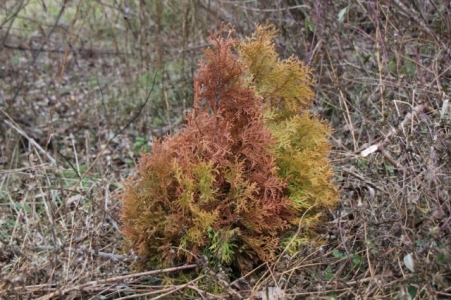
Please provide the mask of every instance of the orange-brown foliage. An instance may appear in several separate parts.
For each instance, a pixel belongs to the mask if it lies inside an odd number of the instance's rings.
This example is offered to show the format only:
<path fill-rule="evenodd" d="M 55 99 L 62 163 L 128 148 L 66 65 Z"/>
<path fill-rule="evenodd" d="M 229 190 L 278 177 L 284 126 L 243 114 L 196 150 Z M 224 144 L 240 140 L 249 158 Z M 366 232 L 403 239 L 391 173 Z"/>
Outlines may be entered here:
<path fill-rule="evenodd" d="M 223 38 L 224 28 L 219 35 L 212 35 L 210 40 L 214 47 L 205 51 L 205 60 L 201 62 L 194 84 L 195 93 L 194 106 L 187 118 L 187 125 L 176 135 L 154 143 L 152 154 L 143 154 L 138 169 L 140 178 L 127 181 L 122 198 L 122 230 L 132 248 L 141 256 L 143 263 L 167 265 L 179 260 L 192 260 L 194 255 L 207 254 L 221 262 L 234 263 L 242 269 L 251 267 L 260 262 L 270 260 L 279 246 L 279 239 L 290 226 L 290 221 L 295 218 L 293 204 L 285 193 L 286 181 L 279 177 L 273 150 L 275 141 L 264 122 L 262 98 L 257 96 L 253 88 L 243 77 L 245 66 L 231 50 L 236 42 L 231 36 L 231 31 Z"/>

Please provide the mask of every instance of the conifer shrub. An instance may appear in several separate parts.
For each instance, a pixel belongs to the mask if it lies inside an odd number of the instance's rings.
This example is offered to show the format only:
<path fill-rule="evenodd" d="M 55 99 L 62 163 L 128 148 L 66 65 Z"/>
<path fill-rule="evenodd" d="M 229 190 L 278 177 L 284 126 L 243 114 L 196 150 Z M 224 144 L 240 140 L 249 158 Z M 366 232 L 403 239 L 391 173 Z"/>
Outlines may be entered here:
<path fill-rule="evenodd" d="M 129 248 L 139 255 L 141 268 L 165 267 L 203 256 L 218 264 L 233 265 L 243 271 L 274 258 L 281 245 L 281 239 L 302 221 L 308 226 L 319 222 L 322 210 L 337 203 L 336 191 L 331 179 L 331 167 L 327 159 L 330 147 L 326 137 L 329 131 L 328 126 L 306 112 L 313 98 L 310 75 L 306 67 L 293 57 L 286 60 L 279 60 L 272 42 L 276 32 L 273 26 L 258 27 L 254 35 L 242 43 L 232 38 L 232 30 L 221 29 L 219 34 L 210 36 L 211 48 L 207 49 L 194 80 L 194 104 L 183 129 L 174 135 L 154 142 L 151 153 L 144 153 L 139 161 L 138 176 L 127 179 L 122 196 L 122 230 Z"/>

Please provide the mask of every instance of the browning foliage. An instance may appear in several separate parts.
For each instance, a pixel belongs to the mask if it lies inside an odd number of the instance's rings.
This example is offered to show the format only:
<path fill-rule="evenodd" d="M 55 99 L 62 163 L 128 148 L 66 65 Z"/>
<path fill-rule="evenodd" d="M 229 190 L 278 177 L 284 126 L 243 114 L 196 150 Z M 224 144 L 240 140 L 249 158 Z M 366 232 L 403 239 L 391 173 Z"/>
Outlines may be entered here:
<path fill-rule="evenodd" d="M 205 51 L 205 60 L 201 62 L 194 84 L 195 96 L 193 109 L 187 117 L 187 125 L 175 135 L 154 143 L 152 153 L 143 154 L 138 168 L 139 178 L 127 180 L 122 198 L 122 230 L 131 248 L 142 258 L 142 266 L 165 266 L 204 255 L 218 263 L 233 264 L 241 270 L 248 270 L 260 263 L 272 260 L 280 246 L 280 240 L 298 221 L 304 212 L 314 206 L 313 215 L 303 221 L 318 220 L 319 209 L 337 203 L 336 192 L 330 180 L 331 169 L 327 159 L 329 145 L 326 139 L 327 126 L 305 113 L 299 115 L 299 109 L 308 107 L 313 97 L 308 70 L 296 58 L 279 61 L 271 41 L 276 31 L 272 26 L 260 27 L 247 42 L 240 43 L 231 37 L 232 29 L 225 35 L 225 27 L 221 28 L 220 33 L 209 38 L 214 47 Z"/>

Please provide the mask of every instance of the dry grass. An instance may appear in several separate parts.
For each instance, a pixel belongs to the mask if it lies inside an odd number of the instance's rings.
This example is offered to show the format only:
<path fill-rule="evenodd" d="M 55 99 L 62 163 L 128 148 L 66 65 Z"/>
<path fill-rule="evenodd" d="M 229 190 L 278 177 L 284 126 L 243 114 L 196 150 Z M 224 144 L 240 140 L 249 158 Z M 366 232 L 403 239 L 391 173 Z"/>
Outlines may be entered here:
<path fill-rule="evenodd" d="M 449 106 L 451 71 L 451 7 L 444 0 L 419 1 L 396 0 L 376 1 L 242 1 L 199 0 L 129 1 L 118 6 L 107 1 L 86 1 L 76 0 L 63 7 L 60 1 L 2 1 L 0 25 L 0 299 L 128 299 L 191 298 L 336 299 L 451 299 L 451 157 L 451 110 Z M 278 260 L 238 279 L 222 275 L 219 269 L 201 269 L 202 263 L 143 273 L 132 273 L 133 254 L 123 252 L 118 216 L 119 204 L 116 198 L 122 178 L 131 174 L 141 148 L 148 149 L 153 137 L 172 132 L 179 127 L 192 99 L 192 79 L 209 31 L 217 29 L 222 21 L 234 24 L 240 37 L 252 33 L 254 23 L 267 20 L 279 27 L 281 35 L 276 44 L 283 58 L 295 54 L 314 68 L 317 99 L 315 111 L 329 120 L 334 130 L 332 138 L 335 148 L 332 158 L 343 201 L 340 207 L 329 213 L 316 244 L 307 245 L 297 254 L 282 253 Z M 176 284 L 173 277 L 185 275 L 184 268 L 200 270 L 198 278 Z"/>

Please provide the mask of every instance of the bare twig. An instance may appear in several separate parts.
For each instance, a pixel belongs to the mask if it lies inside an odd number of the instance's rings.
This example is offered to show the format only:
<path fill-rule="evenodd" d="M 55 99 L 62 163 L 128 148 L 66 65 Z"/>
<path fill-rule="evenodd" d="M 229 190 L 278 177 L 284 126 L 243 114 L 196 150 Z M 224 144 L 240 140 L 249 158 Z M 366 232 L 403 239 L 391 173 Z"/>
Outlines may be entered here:
<path fill-rule="evenodd" d="M 177 271 L 191 269 L 198 267 L 198 264 L 192 264 L 188 265 L 157 270 L 138 273 L 120 276 L 109 278 L 103 280 L 99 280 L 91 281 L 78 285 L 70 286 L 41 297 L 37 298 L 39 300 L 46 300 L 51 299 L 54 297 L 59 297 L 63 296 L 72 291 L 82 290 L 91 287 L 101 285 L 105 285 L 123 283 L 127 280 L 146 276 L 155 275 Z"/>
<path fill-rule="evenodd" d="M 415 116 L 423 112 L 433 111 L 431 110 L 433 109 L 423 104 L 419 104 L 413 108 L 412 112 L 410 112 L 406 115 L 404 119 L 398 126 L 399 127 L 394 127 L 388 132 L 383 140 L 375 144 L 369 146 L 365 149 L 360 152 L 361 156 L 365 157 L 377 151 L 379 151 L 387 160 L 391 162 L 394 166 L 405 174 L 409 174 L 409 171 L 403 167 L 400 163 L 395 160 L 388 152 L 384 150 L 384 146 L 395 136 L 408 125 L 408 123 L 412 121 Z"/>
<path fill-rule="evenodd" d="M 89 49 L 75 48 L 71 48 L 72 51 L 77 54 L 86 55 L 132 55 L 129 53 L 119 51 L 103 49 Z M 21 51 L 29 51 L 35 53 L 38 51 L 49 53 L 66 53 L 66 49 L 44 49 L 40 50 L 40 48 L 28 47 L 27 47 L 20 45 L 15 45 L 7 44 L 8 43 L 4 44 L 4 48 L 9 49 Z"/>
<path fill-rule="evenodd" d="M 407 7 L 399 0 L 394 0 L 394 1 L 398 7 L 399 7 L 409 16 L 417 23 L 418 23 L 423 30 L 428 34 L 436 39 L 438 43 L 441 45 L 448 55 L 450 54 L 450 49 L 446 42 L 442 40 L 442 38 L 431 30 L 421 18 L 422 17 L 418 16 L 418 12 L 412 9 Z"/>
<path fill-rule="evenodd" d="M 1 109 L 0 110 L 1 112 L 11 120 L 11 122 L 7 120 L 4 120 L 5 123 L 25 138 L 44 155 L 46 156 L 48 160 L 52 163 L 55 163 L 55 159 L 48 153 L 32 138 L 27 135 L 14 121 L 6 112 Z"/>
<path fill-rule="evenodd" d="M 75 252 L 79 254 L 86 254 L 86 253 L 93 256 L 96 256 L 108 259 L 115 261 L 134 261 L 139 259 L 139 257 L 137 256 L 128 256 L 110 253 L 100 251 L 96 251 L 91 249 L 86 249 L 68 248 L 69 251 Z M 39 246 L 38 249 L 47 250 L 55 250 L 59 248 L 47 246 Z"/>
<path fill-rule="evenodd" d="M 27 78 L 29 71 L 36 61 L 39 55 L 42 51 L 45 45 L 46 45 L 58 24 L 60 19 L 61 18 L 66 7 L 67 1 L 63 1 L 63 2 L 57 17 L 52 28 L 47 36 L 43 41 L 43 42 L 37 52 L 36 51 L 27 69 L 17 87 L 12 98 L 12 102 L 14 102 Z"/>

